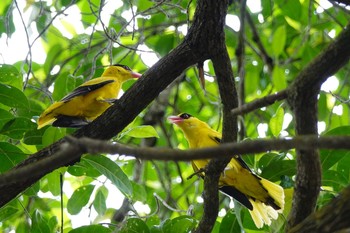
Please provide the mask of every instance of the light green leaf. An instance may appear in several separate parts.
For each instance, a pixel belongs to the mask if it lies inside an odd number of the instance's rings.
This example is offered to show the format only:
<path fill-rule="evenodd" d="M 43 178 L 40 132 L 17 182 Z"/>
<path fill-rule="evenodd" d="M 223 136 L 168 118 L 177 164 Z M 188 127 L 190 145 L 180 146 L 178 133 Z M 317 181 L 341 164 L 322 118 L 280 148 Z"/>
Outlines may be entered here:
<path fill-rule="evenodd" d="M 132 193 L 132 187 L 131 183 L 128 178 L 118 165 L 114 162 L 108 158 L 102 155 L 96 156 L 86 155 L 88 156 L 83 157 L 82 159 L 96 169 L 102 174 L 100 175 L 105 175 L 125 196 L 130 197 L 131 197 Z"/>
<path fill-rule="evenodd" d="M 0 84 L 0 103 L 1 103 L 7 106 L 17 108 L 28 108 L 28 101 L 26 97 L 23 92 L 15 87 L 1 83 Z"/>
<path fill-rule="evenodd" d="M 87 186 L 82 186 L 75 190 L 71 197 L 68 201 L 67 205 L 67 209 L 70 214 L 74 215 L 78 214 L 81 210 L 89 201 L 91 195 L 95 187 L 94 185 L 85 185 Z"/>
<path fill-rule="evenodd" d="M 146 138 L 155 137 L 159 138 L 159 136 L 157 132 L 152 125 L 143 125 L 141 126 L 134 127 L 121 134 L 120 137 L 121 138 L 127 135 L 128 136 L 138 138 Z"/>
<path fill-rule="evenodd" d="M 280 106 L 270 120 L 269 125 L 269 127 L 272 133 L 275 137 L 278 137 L 282 129 L 284 117 L 284 109 Z"/>
<path fill-rule="evenodd" d="M 284 69 L 281 68 L 277 66 L 275 66 L 272 73 L 272 80 L 275 91 L 279 91 L 285 89 L 287 86 L 286 77 Z"/>
<path fill-rule="evenodd" d="M 283 52 L 285 46 L 286 40 L 286 30 L 285 26 L 279 26 L 274 33 L 272 43 L 272 51 L 274 56 L 277 57 Z"/>

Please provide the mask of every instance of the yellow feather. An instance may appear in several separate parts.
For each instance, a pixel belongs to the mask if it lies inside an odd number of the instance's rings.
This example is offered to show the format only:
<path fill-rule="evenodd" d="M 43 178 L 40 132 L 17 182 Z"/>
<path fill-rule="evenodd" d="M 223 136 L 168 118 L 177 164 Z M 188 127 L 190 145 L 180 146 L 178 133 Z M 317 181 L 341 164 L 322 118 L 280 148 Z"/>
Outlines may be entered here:
<path fill-rule="evenodd" d="M 252 204 L 252 210 L 249 211 L 256 226 L 260 229 L 264 224 L 271 225 L 271 219 L 276 219 L 279 212 L 282 212 L 284 205 L 284 191 L 282 187 L 252 173 L 242 159 L 233 157 L 222 174 L 219 179 L 219 186 L 229 186 L 233 187 L 245 196 L 245 198 Z M 172 116 L 168 118 L 170 120 L 181 128 L 189 144 L 189 148 L 199 148 L 217 146 L 221 137 L 220 133 L 210 128 L 209 125 L 202 121 L 185 113 L 178 116 Z M 210 160 L 208 159 L 198 160 L 192 161 L 192 165 L 195 171 L 205 167 Z"/>
<path fill-rule="evenodd" d="M 112 105 L 105 100 L 117 99 L 117 98 L 123 82 L 124 82 L 132 78 L 140 77 L 141 75 L 131 71 L 122 66 L 114 65 L 106 69 L 102 75 L 102 76 L 88 81 L 82 84 L 71 93 L 65 97 L 60 101 L 54 103 L 45 110 L 40 116 L 38 122 L 38 129 L 53 123 L 58 119 L 56 118 L 62 116 L 71 117 L 75 117 L 87 121 L 92 121 L 104 112 L 108 108 Z"/>

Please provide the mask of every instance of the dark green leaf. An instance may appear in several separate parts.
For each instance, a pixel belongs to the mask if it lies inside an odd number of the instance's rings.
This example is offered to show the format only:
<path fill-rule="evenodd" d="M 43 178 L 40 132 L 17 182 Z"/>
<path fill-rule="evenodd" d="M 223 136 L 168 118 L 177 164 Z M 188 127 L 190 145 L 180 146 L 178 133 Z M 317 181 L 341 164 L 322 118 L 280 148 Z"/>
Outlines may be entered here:
<path fill-rule="evenodd" d="M 137 201 L 146 202 L 147 198 L 147 193 L 145 189 L 144 185 L 141 185 L 134 182 L 130 182 L 132 183 L 133 195 L 132 200 Z"/>
<path fill-rule="evenodd" d="M 104 212 L 105 214 L 107 208 L 106 205 L 106 198 L 102 191 L 100 190 L 98 190 L 95 196 L 95 199 L 93 203 L 94 208 L 97 212 L 100 215 L 104 215 Z"/>
<path fill-rule="evenodd" d="M 0 209 L 0 221 L 2 222 L 9 218 L 13 217 L 11 216 L 18 212 L 18 209 L 12 206 L 5 206 Z"/>
<path fill-rule="evenodd" d="M 0 64 L 0 83 L 7 84 L 17 88 L 21 90 L 23 87 L 23 79 L 21 74 L 20 73 L 14 66 L 5 64 Z"/>
<path fill-rule="evenodd" d="M 17 147 L 9 143 L 5 142 L 0 142 L 0 162 L 1 160 L 0 167 L 0 172 L 2 173 L 8 170 L 13 167 L 21 161 L 25 159 L 27 156 Z"/>
<path fill-rule="evenodd" d="M 101 155 L 99 156 L 88 156 L 90 155 L 83 157 L 82 159 L 98 170 L 101 174 L 106 176 L 126 197 L 131 197 L 132 195 L 132 187 L 131 183 L 128 178 L 125 174 L 115 162 L 106 157 Z"/>
<path fill-rule="evenodd" d="M 321 150 L 320 153 L 320 157 L 323 171 L 327 171 L 339 161 L 350 154 L 350 152 L 343 150 Z M 350 126 L 342 126 L 333 129 L 324 134 L 326 135 L 324 136 L 333 136 L 350 135 Z"/>
<path fill-rule="evenodd" d="M 0 134 L 2 134 L 14 139 L 22 139 L 26 131 L 31 130 L 36 128 L 36 124 L 31 121 L 30 119 L 23 117 L 16 117 L 5 123 L 5 124 L 0 130 Z"/>
<path fill-rule="evenodd" d="M 112 230 L 101 225 L 91 225 L 87 226 L 82 226 L 77 228 L 70 231 L 68 232 L 71 233 L 109 233 L 113 232 Z"/>
<path fill-rule="evenodd" d="M 42 137 L 42 142 L 43 146 L 47 146 L 52 144 L 53 143 L 64 137 L 66 133 L 66 130 L 62 128 L 50 127 L 48 127 L 45 131 Z"/>
<path fill-rule="evenodd" d="M 36 210 L 32 218 L 32 225 L 31 232 L 34 233 L 46 233 L 50 232 L 50 227 L 49 229 L 48 221 L 45 216 L 44 216 L 37 210 Z"/>
<path fill-rule="evenodd" d="M 126 223 L 124 227 L 121 229 L 120 233 L 149 233 L 149 230 L 145 222 L 142 220 L 138 218 L 129 218 Z"/>
<path fill-rule="evenodd" d="M 28 108 L 28 101 L 26 97 L 21 90 L 20 90 L 15 87 L 8 85 L 0 83 L 0 103 L 1 103 L 7 106 L 17 108 Z"/>
<path fill-rule="evenodd" d="M 91 195 L 95 187 L 94 185 L 85 185 L 87 186 L 82 186 L 75 190 L 71 197 L 68 201 L 67 205 L 67 209 L 70 214 L 74 215 L 78 214 L 81 210 L 89 201 Z"/>
<path fill-rule="evenodd" d="M 168 221 L 167 221 L 164 223 L 162 228 L 163 232 L 172 233 L 185 233 L 189 232 L 194 229 L 197 223 L 196 220 L 189 216 L 183 215 L 184 216 L 177 217 Z"/>
<path fill-rule="evenodd" d="M 273 182 L 278 181 L 280 180 L 282 176 L 291 176 L 295 175 L 296 169 L 296 164 L 295 160 L 281 160 L 274 162 L 265 167 L 262 171 L 261 176 Z"/>
<path fill-rule="evenodd" d="M 43 129 L 37 130 L 38 129 L 28 130 L 24 135 L 23 142 L 28 145 L 41 145 L 42 143 L 42 137 L 45 130 L 45 128 L 41 128 Z"/>
<path fill-rule="evenodd" d="M 241 228 L 233 211 L 228 211 L 224 218 L 223 218 L 221 223 L 219 232 L 222 233 L 232 233 L 241 232 Z"/>
<path fill-rule="evenodd" d="M 0 108 L 0 129 L 9 121 L 15 117 L 11 114 L 11 113 Z"/>

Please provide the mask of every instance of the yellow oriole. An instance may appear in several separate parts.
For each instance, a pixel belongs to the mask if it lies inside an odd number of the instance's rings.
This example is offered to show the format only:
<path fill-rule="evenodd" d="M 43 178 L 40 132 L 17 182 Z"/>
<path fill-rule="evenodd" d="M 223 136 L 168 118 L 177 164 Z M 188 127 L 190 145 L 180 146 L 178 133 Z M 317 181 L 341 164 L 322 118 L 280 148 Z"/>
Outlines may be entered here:
<path fill-rule="evenodd" d="M 110 107 L 114 100 L 117 98 L 123 82 L 133 78 L 137 78 L 141 77 L 141 74 L 132 71 L 128 66 L 116 64 L 107 68 L 104 72 L 101 77 L 95 78 L 84 83 L 75 89 L 59 101 L 54 103 L 45 110 L 40 116 L 38 120 L 38 129 L 50 124 L 57 127 L 80 127 L 89 123 L 103 113 L 106 109 Z"/>
<path fill-rule="evenodd" d="M 271 225 L 271 219 L 277 219 L 278 215 L 278 212 L 282 212 L 284 205 L 284 191 L 282 187 L 259 176 L 253 173 L 241 157 L 237 155 L 233 157 L 219 178 L 219 187 L 222 192 L 232 197 L 248 208 L 256 227 L 261 228 L 264 224 Z M 167 117 L 170 121 L 180 127 L 191 148 L 200 148 L 216 146 L 220 143 L 222 134 L 210 128 L 208 124 L 186 113 L 183 113 L 177 116 L 173 116 Z M 195 172 L 197 172 L 206 166 L 211 159 L 192 160 L 192 165 Z M 205 174 L 203 172 L 198 174 L 203 177 Z"/>

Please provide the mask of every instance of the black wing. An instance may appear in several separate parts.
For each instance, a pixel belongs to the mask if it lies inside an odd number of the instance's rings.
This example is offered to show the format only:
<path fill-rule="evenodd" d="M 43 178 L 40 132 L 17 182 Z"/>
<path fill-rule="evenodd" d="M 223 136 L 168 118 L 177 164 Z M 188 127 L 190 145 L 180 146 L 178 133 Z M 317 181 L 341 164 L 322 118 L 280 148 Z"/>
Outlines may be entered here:
<path fill-rule="evenodd" d="M 60 101 L 67 102 L 77 96 L 82 96 L 87 94 L 104 86 L 110 83 L 115 81 L 113 80 L 106 80 L 106 81 L 91 85 L 81 86 L 80 86 L 72 91 L 72 92 L 65 96 L 65 97 Z"/>
<path fill-rule="evenodd" d="M 90 122 L 86 120 L 86 119 L 78 117 L 62 115 L 58 115 L 60 116 L 57 116 L 55 121 L 52 124 L 52 126 L 57 127 L 64 127 L 75 128 L 79 128 L 88 124 Z"/>
<path fill-rule="evenodd" d="M 234 187 L 230 186 L 223 186 L 219 188 L 220 191 L 229 196 L 233 198 L 239 202 L 243 205 L 250 210 L 253 210 L 253 207 L 247 196 L 236 189 Z"/>

